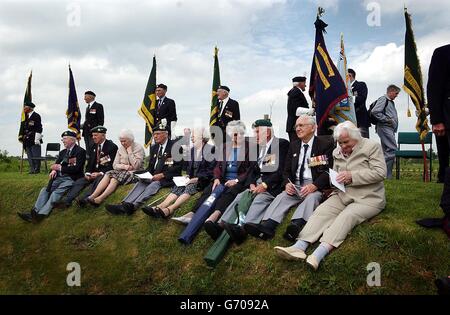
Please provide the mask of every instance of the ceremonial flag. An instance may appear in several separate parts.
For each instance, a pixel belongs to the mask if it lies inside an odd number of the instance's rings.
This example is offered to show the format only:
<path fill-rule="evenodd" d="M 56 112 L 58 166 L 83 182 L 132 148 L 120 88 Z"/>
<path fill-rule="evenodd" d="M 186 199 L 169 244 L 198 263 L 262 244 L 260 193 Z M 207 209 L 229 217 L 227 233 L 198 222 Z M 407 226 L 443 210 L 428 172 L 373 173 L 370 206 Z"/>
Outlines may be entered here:
<path fill-rule="evenodd" d="M 32 72 L 31 70 L 28 80 L 23 103 L 21 117 L 21 122 L 19 131 L 18 140 L 23 143 L 26 116 L 24 111 L 24 107 L 28 104 L 32 102 L 31 84 L 32 80 Z"/>
<path fill-rule="evenodd" d="M 154 55 L 153 59 L 153 63 L 151 71 L 146 88 L 144 97 L 140 108 L 138 111 L 139 115 L 145 120 L 145 140 L 144 145 L 146 149 L 151 145 L 154 123 L 155 125 L 156 105 L 156 93 L 155 95 L 156 87 L 156 58 Z"/>
<path fill-rule="evenodd" d="M 212 86 L 212 97 L 211 101 L 210 118 L 210 126 L 211 126 L 215 125 L 218 119 L 219 111 L 217 94 L 217 90 L 220 85 L 220 72 L 219 67 L 218 52 L 218 48 L 216 47 L 215 46 L 214 63 L 213 81 Z"/>
<path fill-rule="evenodd" d="M 319 8 L 319 13 L 315 23 L 316 32 L 315 45 L 311 71 L 310 84 L 309 93 L 316 111 L 316 118 L 319 128 L 321 128 L 323 123 L 327 121 L 331 110 L 343 100 L 349 98 L 345 84 L 332 60 L 329 55 L 326 47 L 323 35 L 325 29 L 328 25 L 320 19 L 320 15 L 323 13 L 323 9 Z"/>
<path fill-rule="evenodd" d="M 81 114 L 77 97 L 75 85 L 72 70 L 69 64 L 69 83 L 68 104 L 68 108 L 66 112 L 66 116 L 68 121 L 68 129 L 71 130 L 77 134 L 77 139 L 80 140 L 81 138 L 80 130 L 81 128 Z"/>
<path fill-rule="evenodd" d="M 340 123 L 346 121 L 352 121 L 356 126 L 357 124 L 355 111 L 354 104 L 354 100 L 352 96 L 351 84 L 350 79 L 348 75 L 347 68 L 347 59 L 345 54 L 344 41 L 343 34 L 341 34 L 341 48 L 338 63 L 338 69 L 341 77 L 344 81 L 347 92 L 349 96 L 336 105 L 330 112 L 329 117 L 333 119 L 336 123 Z"/>
<path fill-rule="evenodd" d="M 404 78 L 404 83 L 403 88 L 411 98 L 419 115 L 416 125 L 416 129 L 420 135 L 420 139 L 424 140 L 430 129 L 429 130 L 427 115 L 425 109 L 426 107 L 425 102 L 421 67 L 417 53 L 417 49 L 412 28 L 411 18 L 405 7 L 406 32 L 405 37 L 405 55 Z"/>

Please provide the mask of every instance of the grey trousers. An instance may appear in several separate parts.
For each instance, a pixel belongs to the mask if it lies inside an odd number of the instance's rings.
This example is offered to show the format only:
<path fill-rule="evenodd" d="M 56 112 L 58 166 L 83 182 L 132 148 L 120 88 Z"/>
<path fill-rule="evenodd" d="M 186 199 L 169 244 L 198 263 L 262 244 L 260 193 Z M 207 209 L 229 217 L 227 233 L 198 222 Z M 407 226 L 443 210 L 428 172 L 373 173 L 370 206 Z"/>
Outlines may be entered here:
<path fill-rule="evenodd" d="M 89 181 L 84 178 L 85 177 L 81 178 L 74 182 L 73 186 L 72 186 L 63 200 L 66 204 L 70 205 L 73 201 L 80 193 L 85 187 L 89 186 L 86 193 L 85 193 L 83 198 L 80 199 L 82 199 L 86 198 L 92 194 L 93 193 L 103 177 L 104 176 L 99 176 L 101 177 L 97 177 L 94 181 Z"/>
<path fill-rule="evenodd" d="M 270 203 L 276 198 L 269 193 L 265 192 L 257 195 L 254 199 L 243 221 L 239 222 L 240 225 L 243 225 L 245 223 L 253 223 L 258 224 L 261 220 L 267 208 L 270 204 Z M 242 195 L 248 191 L 248 189 L 243 192 L 237 195 L 237 196 L 233 201 L 227 208 L 223 215 L 222 214 L 221 221 L 232 223 L 237 223 L 235 222 L 230 222 L 231 217 L 234 212 L 235 214 L 235 207 L 239 202 L 242 197 Z"/>
<path fill-rule="evenodd" d="M 49 215 L 52 209 L 54 203 L 58 202 L 66 191 L 70 189 L 74 182 L 68 175 L 63 177 L 58 177 L 53 181 L 50 192 L 46 191 L 47 187 L 42 188 L 35 204 L 35 209 L 38 214 L 45 215 Z"/>
<path fill-rule="evenodd" d="M 30 171 L 35 172 L 40 172 L 40 168 L 41 162 L 40 160 L 34 160 L 31 158 L 41 157 L 41 145 L 35 145 L 37 144 L 34 145 L 26 148 L 27 157 L 30 169 Z"/>
<path fill-rule="evenodd" d="M 322 192 L 317 191 L 306 196 L 306 198 L 302 198 L 297 195 L 290 196 L 285 192 L 283 192 L 276 197 L 267 209 L 261 221 L 265 221 L 270 219 L 275 221 L 281 223 L 290 208 L 294 206 L 298 206 L 291 219 L 291 220 L 303 218 L 306 222 L 320 203 L 322 196 Z"/>
<path fill-rule="evenodd" d="M 397 149 L 397 146 L 394 129 L 388 126 L 379 124 L 376 130 L 377 133 L 380 138 L 383 151 L 387 167 L 387 178 L 392 180 L 392 173 L 393 167 L 395 160 L 395 153 Z"/>
<path fill-rule="evenodd" d="M 147 200 L 154 195 L 160 190 L 161 186 L 159 181 L 140 181 L 135 184 L 133 188 L 127 195 L 123 200 L 123 202 L 132 203 L 135 207 L 139 207 Z"/>

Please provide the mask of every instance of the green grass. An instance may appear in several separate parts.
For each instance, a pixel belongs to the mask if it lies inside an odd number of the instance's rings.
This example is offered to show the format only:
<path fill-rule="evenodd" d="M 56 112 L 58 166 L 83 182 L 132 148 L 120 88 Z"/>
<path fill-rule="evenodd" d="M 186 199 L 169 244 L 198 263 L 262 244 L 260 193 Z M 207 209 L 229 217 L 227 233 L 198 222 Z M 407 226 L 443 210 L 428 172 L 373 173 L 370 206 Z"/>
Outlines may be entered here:
<path fill-rule="evenodd" d="M 28 224 L 17 218 L 16 211 L 29 211 L 40 190 L 48 182 L 45 175 L 21 175 L 16 172 L 2 172 L 0 178 L 0 294 L 435 294 L 434 278 L 450 275 L 450 242 L 441 230 L 425 230 L 415 224 L 416 219 L 429 216 L 436 217 L 442 214 L 439 203 L 442 186 L 434 183 L 421 183 L 419 173 L 404 173 L 400 181 L 386 181 L 388 206 L 380 215 L 356 228 L 340 248 L 326 258 L 317 272 L 310 271 L 304 262 L 290 262 L 279 259 L 274 253 L 273 246 L 289 244 L 282 238 L 288 219 L 278 228 L 275 238 L 267 242 L 250 238 L 240 246 L 232 245 L 221 263 L 214 269 L 208 268 L 202 259 L 213 242 L 202 230 L 190 247 L 176 241 L 183 229 L 181 225 L 161 220 L 151 220 L 140 211 L 129 217 L 115 217 L 108 214 L 104 207 L 83 209 L 54 210 L 50 218 L 38 225 Z M 66 284 L 66 265 L 71 262 L 78 262 L 82 268 L 81 287 L 69 288 Z M 366 285 L 367 272 L 366 267 L 371 261 L 381 264 L 381 287 L 371 288 Z M 108 199 L 108 203 L 119 202 L 132 186 L 122 187 Z M 177 214 L 188 212 L 194 202 L 192 198 Z M 168 190 L 161 190 L 155 199 L 165 194 Z"/>

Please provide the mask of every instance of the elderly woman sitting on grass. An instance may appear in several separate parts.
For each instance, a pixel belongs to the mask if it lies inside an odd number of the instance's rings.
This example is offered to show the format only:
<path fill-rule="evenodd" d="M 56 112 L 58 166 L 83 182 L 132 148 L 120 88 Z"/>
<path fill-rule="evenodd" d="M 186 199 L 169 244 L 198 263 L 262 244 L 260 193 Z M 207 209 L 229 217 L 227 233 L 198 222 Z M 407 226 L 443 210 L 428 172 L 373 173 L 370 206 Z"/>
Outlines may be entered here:
<path fill-rule="evenodd" d="M 362 138 L 360 132 L 353 123 L 347 121 L 336 126 L 334 133 L 334 138 L 339 144 L 333 153 L 334 163 L 334 170 L 338 173 L 337 182 L 345 185 L 345 192 L 335 189 L 330 198 L 317 208 L 299 235 L 295 244 L 289 247 L 275 247 L 276 253 L 283 258 L 291 260 L 302 260 L 306 259 L 306 263 L 316 271 L 322 259 L 334 249 L 340 246 L 354 227 L 375 216 L 383 210 L 386 204 L 384 184 L 387 170 L 383 152 L 380 144 L 372 140 Z M 319 240 L 321 236 L 320 244 L 312 254 L 307 257 L 305 252 L 309 245 Z"/>
<path fill-rule="evenodd" d="M 144 148 L 139 144 L 134 142 L 134 136 L 131 130 L 123 130 L 120 132 L 119 139 L 121 145 L 116 155 L 113 165 L 113 171 L 108 171 L 98 185 L 95 191 L 89 196 L 79 202 L 79 206 L 84 206 L 88 203 L 96 207 L 97 207 L 110 195 L 114 192 L 119 185 L 125 185 L 131 183 L 134 176 L 134 172 L 143 170 L 145 153 L 144 152 Z"/>

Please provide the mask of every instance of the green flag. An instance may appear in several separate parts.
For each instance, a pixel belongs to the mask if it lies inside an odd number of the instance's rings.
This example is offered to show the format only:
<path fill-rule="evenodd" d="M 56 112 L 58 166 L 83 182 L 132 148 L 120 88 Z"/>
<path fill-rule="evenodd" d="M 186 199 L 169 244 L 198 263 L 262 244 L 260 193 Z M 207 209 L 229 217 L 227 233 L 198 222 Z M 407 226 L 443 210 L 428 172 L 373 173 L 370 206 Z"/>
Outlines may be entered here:
<path fill-rule="evenodd" d="M 24 135 L 25 129 L 24 131 L 26 116 L 24 110 L 25 105 L 26 105 L 32 102 L 31 84 L 32 80 L 32 73 L 31 71 L 28 80 L 27 87 L 25 93 L 24 100 L 22 108 L 21 118 L 20 131 L 19 129 L 18 141 L 23 142 Z"/>
<path fill-rule="evenodd" d="M 156 58 L 154 55 L 153 59 L 153 63 L 150 75 L 148 81 L 143 100 L 140 108 L 138 111 L 139 115 L 145 120 L 145 141 L 144 145 L 147 149 L 150 145 L 152 140 L 153 128 L 155 123 L 156 95 L 155 93 L 156 89 Z"/>
<path fill-rule="evenodd" d="M 426 108 L 424 94 L 422 75 L 419 59 L 417 53 L 417 49 L 412 28 L 411 18 L 405 7 L 406 32 L 405 37 L 405 56 L 404 79 L 404 84 L 403 88 L 411 98 L 419 115 L 416 126 L 416 130 L 418 131 L 421 140 L 424 140 L 429 131 L 428 121 L 425 109 Z"/>
<path fill-rule="evenodd" d="M 219 48 L 215 47 L 214 62 L 214 71 L 213 75 L 212 92 L 211 106 L 210 115 L 210 126 L 212 126 L 216 125 L 218 118 L 219 110 L 217 102 L 217 90 L 220 85 L 220 73 L 219 66 L 218 53 L 218 49 Z"/>

